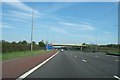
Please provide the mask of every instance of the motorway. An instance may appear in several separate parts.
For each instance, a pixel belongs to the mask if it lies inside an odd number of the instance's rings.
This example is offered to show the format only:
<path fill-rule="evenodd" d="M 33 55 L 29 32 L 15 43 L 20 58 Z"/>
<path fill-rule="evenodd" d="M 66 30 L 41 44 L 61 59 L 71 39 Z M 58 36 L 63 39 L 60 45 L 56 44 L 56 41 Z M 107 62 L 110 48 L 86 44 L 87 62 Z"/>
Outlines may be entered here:
<path fill-rule="evenodd" d="M 118 61 L 118 56 L 109 55 L 105 55 L 105 53 L 99 53 L 101 52 L 93 53 L 91 52 L 87 53 L 89 52 L 73 51 L 63 51 L 65 52 L 60 52 L 53 58 L 45 64 L 36 70 L 31 74 L 26 78 L 115 78 L 118 74 L 118 65 L 119 59 Z"/>

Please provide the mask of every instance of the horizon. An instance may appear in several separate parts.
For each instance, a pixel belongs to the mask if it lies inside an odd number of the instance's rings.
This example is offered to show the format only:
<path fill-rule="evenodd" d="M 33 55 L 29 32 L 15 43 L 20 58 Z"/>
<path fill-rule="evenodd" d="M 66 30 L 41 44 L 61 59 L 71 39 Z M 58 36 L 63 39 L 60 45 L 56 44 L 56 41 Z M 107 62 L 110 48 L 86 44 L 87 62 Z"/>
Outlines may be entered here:
<path fill-rule="evenodd" d="M 32 43 L 25 40 L 17 41 L 11 41 L 1 40 L 3 41 L 11 43 L 13 42 L 18 43 L 24 41 L 25 41 L 30 44 Z M 97 44 L 98 45 L 111 45 L 112 43 L 108 44 Z M 38 43 L 42 41 L 41 39 L 39 42 L 32 41 L 35 42 L 36 44 L 40 44 Z M 96 44 L 88 43 L 84 43 L 87 44 L 92 45 L 96 45 Z M 51 44 L 60 44 L 58 43 L 48 43 Z M 119 45 L 119 43 L 116 43 L 115 45 Z M 43 41 L 45 43 L 46 45 L 46 41 Z M 82 42 L 81 44 L 83 44 Z M 114 42 L 113 44 L 114 46 Z M 63 44 L 64 44 L 64 43 L 63 42 Z"/>

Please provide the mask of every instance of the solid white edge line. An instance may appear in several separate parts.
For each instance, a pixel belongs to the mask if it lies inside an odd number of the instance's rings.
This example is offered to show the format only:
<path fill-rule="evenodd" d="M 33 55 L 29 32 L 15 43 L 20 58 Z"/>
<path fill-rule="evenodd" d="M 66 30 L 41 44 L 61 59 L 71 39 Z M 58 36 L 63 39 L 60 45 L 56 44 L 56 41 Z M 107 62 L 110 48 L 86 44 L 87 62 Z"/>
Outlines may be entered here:
<path fill-rule="evenodd" d="M 17 77 L 19 78 L 15 80 L 17 80 L 22 79 L 26 77 L 36 70 L 37 69 L 46 63 L 51 59 L 58 54 L 59 51 L 53 55 L 38 65 L 25 73 L 19 77 Z"/>
<path fill-rule="evenodd" d="M 120 78 L 117 76 L 112 76 L 115 78 L 119 80 L 120 80 Z"/>

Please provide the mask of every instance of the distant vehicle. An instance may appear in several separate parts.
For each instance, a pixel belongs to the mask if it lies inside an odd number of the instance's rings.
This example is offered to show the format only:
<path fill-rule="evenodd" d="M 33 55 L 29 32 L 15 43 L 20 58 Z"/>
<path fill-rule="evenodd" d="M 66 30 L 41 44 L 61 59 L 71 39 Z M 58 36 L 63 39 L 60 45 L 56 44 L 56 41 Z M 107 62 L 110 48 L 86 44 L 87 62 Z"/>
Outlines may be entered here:
<path fill-rule="evenodd" d="M 65 50 L 61 49 L 61 53 L 62 52 Z"/>

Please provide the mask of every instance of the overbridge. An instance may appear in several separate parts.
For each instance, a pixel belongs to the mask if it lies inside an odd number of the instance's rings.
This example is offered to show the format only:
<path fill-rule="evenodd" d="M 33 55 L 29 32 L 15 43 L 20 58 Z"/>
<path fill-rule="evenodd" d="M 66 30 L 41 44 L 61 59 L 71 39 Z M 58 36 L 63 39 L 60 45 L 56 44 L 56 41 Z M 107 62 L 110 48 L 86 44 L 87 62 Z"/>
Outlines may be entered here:
<path fill-rule="evenodd" d="M 68 46 L 73 47 L 80 47 L 81 51 L 83 47 L 86 47 L 86 45 L 80 44 L 52 44 L 52 46 L 66 46 L 70 47 Z"/>

